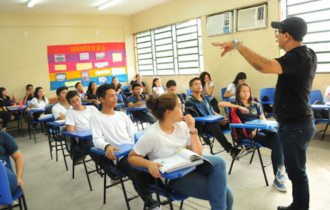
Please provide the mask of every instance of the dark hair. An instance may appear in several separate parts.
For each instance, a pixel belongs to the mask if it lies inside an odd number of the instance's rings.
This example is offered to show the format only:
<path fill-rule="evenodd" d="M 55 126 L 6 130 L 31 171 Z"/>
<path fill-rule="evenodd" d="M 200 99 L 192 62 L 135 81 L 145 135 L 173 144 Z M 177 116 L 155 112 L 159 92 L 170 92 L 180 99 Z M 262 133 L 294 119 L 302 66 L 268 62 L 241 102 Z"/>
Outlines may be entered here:
<path fill-rule="evenodd" d="M 243 79 L 247 79 L 247 77 L 245 73 L 243 72 L 239 72 L 241 73 L 238 73 L 234 81 L 232 82 L 236 85 L 234 86 L 237 87 L 238 83 L 239 80 Z"/>
<path fill-rule="evenodd" d="M 0 87 L 0 97 L 3 98 L 2 92 L 7 89 L 3 88 L 5 87 Z"/>
<path fill-rule="evenodd" d="M 70 100 L 68 100 L 76 96 L 80 97 L 79 93 L 76 91 L 68 91 L 67 96 L 66 94 L 66 98 L 69 104 L 70 102 Z"/>
<path fill-rule="evenodd" d="M 153 79 L 152 88 L 157 86 L 155 84 L 155 83 L 158 79 L 159 80 L 161 79 L 157 77 Z"/>
<path fill-rule="evenodd" d="M 133 83 L 132 88 L 133 91 L 134 89 L 134 88 L 138 86 L 140 87 L 142 86 L 138 83 Z"/>
<path fill-rule="evenodd" d="M 245 86 L 249 87 L 250 95 L 248 101 L 250 104 L 253 100 L 253 96 L 252 94 L 251 87 L 246 83 L 242 83 L 238 85 L 236 89 L 236 100 L 239 104 L 243 104 L 241 99 L 240 96 L 240 92 L 243 86 Z"/>
<path fill-rule="evenodd" d="M 207 72 L 202 72 L 199 76 L 200 79 L 203 87 L 205 86 L 205 84 L 204 80 L 206 75 L 208 75 L 211 82 L 211 77 L 209 73 Z"/>
<path fill-rule="evenodd" d="M 173 86 L 177 86 L 176 82 L 173 80 L 169 80 L 168 82 L 167 80 L 166 87 L 169 88 Z"/>
<path fill-rule="evenodd" d="M 113 84 L 113 79 L 117 78 L 118 79 L 117 77 L 112 77 L 111 84 Z"/>
<path fill-rule="evenodd" d="M 38 92 L 40 89 L 44 89 L 42 87 L 38 87 L 35 89 L 34 96 L 36 98 L 37 98 L 39 104 L 39 99 Z M 42 96 L 42 99 L 45 103 L 46 101 L 45 100 L 45 96 Z"/>
<path fill-rule="evenodd" d="M 78 86 L 78 85 L 83 83 L 79 82 L 77 82 L 75 85 L 76 90 Z"/>
<path fill-rule="evenodd" d="M 87 91 L 90 93 L 88 94 L 93 94 L 92 85 L 93 83 L 97 84 L 93 81 L 89 83 Z"/>
<path fill-rule="evenodd" d="M 189 86 L 192 87 L 194 82 L 194 81 L 198 80 L 201 81 L 201 79 L 197 77 L 196 77 L 192 79 L 191 79 L 189 83 Z"/>
<path fill-rule="evenodd" d="M 96 93 L 99 99 L 100 98 L 103 97 L 101 98 L 105 99 L 106 91 L 110 89 L 114 89 L 115 90 L 114 86 L 111 84 L 104 84 L 100 86 L 97 88 L 97 93 Z"/>
<path fill-rule="evenodd" d="M 32 86 L 33 88 L 33 85 L 32 84 L 28 84 L 26 87 L 26 89 L 27 91 L 29 87 Z"/>
<path fill-rule="evenodd" d="M 62 91 L 64 90 L 68 90 L 69 89 L 65 86 L 61 86 L 63 87 L 59 87 L 56 91 L 57 96 L 59 96 Z"/>
<path fill-rule="evenodd" d="M 149 95 L 147 99 L 146 100 L 146 105 L 148 109 L 150 109 L 152 114 L 156 119 L 161 120 L 164 118 L 164 113 L 165 115 L 166 110 L 174 110 L 174 109 L 176 106 L 177 98 L 178 98 L 177 94 L 176 94 L 168 92 L 167 93 L 163 93 L 163 94 L 157 97 L 153 95 Z"/>
<path fill-rule="evenodd" d="M 136 77 L 140 76 L 140 74 L 136 74 L 135 78 L 138 78 Z"/>

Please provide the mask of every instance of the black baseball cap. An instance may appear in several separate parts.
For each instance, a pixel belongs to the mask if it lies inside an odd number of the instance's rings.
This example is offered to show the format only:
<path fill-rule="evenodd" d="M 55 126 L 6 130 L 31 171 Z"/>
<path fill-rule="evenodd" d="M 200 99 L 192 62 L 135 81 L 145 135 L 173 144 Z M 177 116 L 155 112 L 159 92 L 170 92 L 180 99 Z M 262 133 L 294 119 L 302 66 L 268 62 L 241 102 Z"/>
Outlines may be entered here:
<path fill-rule="evenodd" d="M 272 21 L 271 26 L 276 29 L 280 29 L 284 32 L 286 32 L 290 34 L 296 41 L 302 41 L 307 32 L 307 25 L 305 21 L 301 18 L 297 17 L 290 17 L 280 22 L 273 22 Z"/>

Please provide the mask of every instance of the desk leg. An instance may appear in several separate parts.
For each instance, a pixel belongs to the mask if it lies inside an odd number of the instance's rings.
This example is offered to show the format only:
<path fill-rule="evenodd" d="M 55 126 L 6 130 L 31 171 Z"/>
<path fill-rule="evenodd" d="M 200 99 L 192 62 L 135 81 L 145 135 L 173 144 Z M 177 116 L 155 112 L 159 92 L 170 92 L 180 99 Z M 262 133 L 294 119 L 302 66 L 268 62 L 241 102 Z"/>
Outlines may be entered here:
<path fill-rule="evenodd" d="M 22 123 L 23 116 L 23 112 L 21 109 L 21 118 L 19 120 L 20 129 L 22 132 L 23 137 L 25 137 L 24 132 L 23 126 Z"/>

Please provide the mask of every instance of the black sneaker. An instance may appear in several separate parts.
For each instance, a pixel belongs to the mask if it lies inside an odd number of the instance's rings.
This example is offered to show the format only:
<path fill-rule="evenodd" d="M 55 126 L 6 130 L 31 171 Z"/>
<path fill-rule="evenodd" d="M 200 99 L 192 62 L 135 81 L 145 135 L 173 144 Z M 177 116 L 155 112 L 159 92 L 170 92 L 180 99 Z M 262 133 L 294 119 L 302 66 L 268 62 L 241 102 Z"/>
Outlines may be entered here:
<path fill-rule="evenodd" d="M 230 150 L 230 155 L 234 158 L 238 159 L 245 151 L 245 147 L 241 148 L 243 149 L 233 148 Z"/>

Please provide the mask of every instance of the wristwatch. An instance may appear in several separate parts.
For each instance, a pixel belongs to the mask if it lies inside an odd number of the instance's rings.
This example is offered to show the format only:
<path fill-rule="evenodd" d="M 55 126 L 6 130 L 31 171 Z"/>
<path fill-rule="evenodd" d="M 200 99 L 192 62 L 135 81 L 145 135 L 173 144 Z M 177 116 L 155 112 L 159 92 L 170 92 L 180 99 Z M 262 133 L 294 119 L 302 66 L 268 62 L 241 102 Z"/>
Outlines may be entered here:
<path fill-rule="evenodd" d="M 194 130 L 196 131 L 189 131 L 190 136 L 191 135 L 195 135 L 196 134 L 197 136 L 198 132 L 197 134 L 197 129 Z"/>
<path fill-rule="evenodd" d="M 243 43 L 239 40 L 234 39 L 233 42 L 234 40 L 235 46 L 234 44 L 234 49 L 237 49 L 238 45 L 239 42 L 240 44 Z"/>

